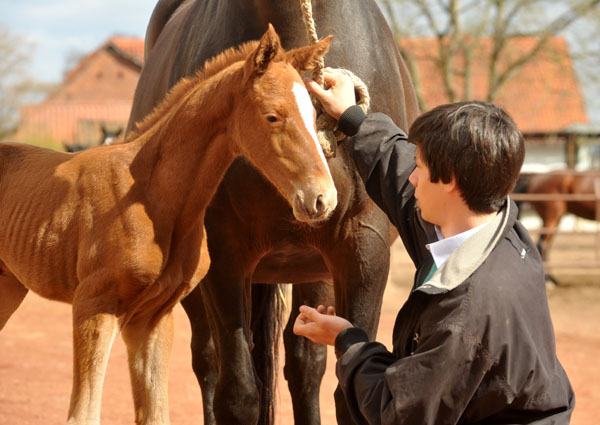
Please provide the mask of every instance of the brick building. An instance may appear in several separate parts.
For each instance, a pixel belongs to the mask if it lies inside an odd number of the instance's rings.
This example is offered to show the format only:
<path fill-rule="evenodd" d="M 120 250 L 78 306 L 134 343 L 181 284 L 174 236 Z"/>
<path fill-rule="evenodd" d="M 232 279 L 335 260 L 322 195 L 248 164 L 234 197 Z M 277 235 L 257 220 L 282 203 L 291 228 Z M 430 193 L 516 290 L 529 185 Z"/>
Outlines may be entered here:
<path fill-rule="evenodd" d="M 56 91 L 40 104 L 24 106 L 20 111 L 20 124 L 15 138 L 20 141 L 57 147 L 74 145 L 89 146 L 98 144 L 102 137 L 102 127 L 112 131 L 125 127 L 129 116 L 135 89 L 143 62 L 144 41 L 138 38 L 126 37 L 111 37 L 96 50 L 83 58 L 73 70 L 69 72 Z"/>

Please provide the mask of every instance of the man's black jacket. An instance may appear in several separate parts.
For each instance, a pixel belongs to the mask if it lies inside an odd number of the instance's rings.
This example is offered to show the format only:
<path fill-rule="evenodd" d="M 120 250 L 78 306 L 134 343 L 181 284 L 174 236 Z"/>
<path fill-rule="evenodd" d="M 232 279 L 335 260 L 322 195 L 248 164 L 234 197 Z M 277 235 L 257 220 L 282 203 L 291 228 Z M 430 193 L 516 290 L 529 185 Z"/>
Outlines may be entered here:
<path fill-rule="evenodd" d="M 399 231 L 405 246 L 417 268 L 413 290 L 397 316 L 393 336 L 393 352 L 389 352 L 381 343 L 369 342 L 363 330 L 351 328 L 341 333 L 336 340 L 336 352 L 339 357 L 336 372 L 356 423 L 410 425 L 475 424 L 568 424 L 574 405 L 574 395 L 568 379 L 556 356 L 554 335 L 547 300 L 541 259 L 526 230 L 517 220 L 517 208 L 509 199 L 496 219 L 458 248 L 426 284 L 421 284 L 434 261 L 424 245 L 437 239 L 433 227 L 421 219 L 413 195 L 414 188 L 406 181 L 414 166 L 414 145 L 407 143 L 405 134 L 384 114 L 371 114 L 363 120 L 354 118 L 352 124 L 340 119 L 345 132 L 356 135 L 346 141 L 369 194 L 386 213 Z"/>

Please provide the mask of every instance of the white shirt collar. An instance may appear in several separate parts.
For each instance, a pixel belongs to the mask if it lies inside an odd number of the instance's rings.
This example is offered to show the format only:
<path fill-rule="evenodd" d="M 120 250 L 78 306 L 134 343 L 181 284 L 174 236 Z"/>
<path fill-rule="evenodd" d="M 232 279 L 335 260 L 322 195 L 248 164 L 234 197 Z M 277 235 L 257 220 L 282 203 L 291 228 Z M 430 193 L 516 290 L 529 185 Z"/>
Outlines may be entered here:
<path fill-rule="evenodd" d="M 426 247 L 431 253 L 437 268 L 439 269 L 453 252 L 459 247 L 471 236 L 486 225 L 489 223 L 484 223 L 476 227 L 450 237 L 444 238 L 439 227 L 436 224 L 435 230 L 439 240 L 438 241 L 427 244 Z"/>
<path fill-rule="evenodd" d="M 454 249 L 450 248 L 451 253 L 437 269 L 429 280 L 413 290 L 421 291 L 431 295 L 448 292 L 460 285 L 467 279 L 486 261 L 493 250 L 506 232 L 508 226 L 514 225 L 514 218 L 510 221 L 511 211 L 511 204 L 509 201 L 490 222 L 462 234 L 445 239 L 440 234 L 443 243 L 455 238 L 461 239 L 463 243 L 454 244 Z M 441 259 L 436 258 L 436 263 Z"/>

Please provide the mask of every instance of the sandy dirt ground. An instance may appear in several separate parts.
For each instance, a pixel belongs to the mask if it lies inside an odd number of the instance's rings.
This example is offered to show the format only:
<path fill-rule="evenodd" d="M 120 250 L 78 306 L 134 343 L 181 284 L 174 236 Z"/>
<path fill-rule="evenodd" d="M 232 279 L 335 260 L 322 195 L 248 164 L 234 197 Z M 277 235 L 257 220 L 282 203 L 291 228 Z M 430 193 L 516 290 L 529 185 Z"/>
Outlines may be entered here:
<path fill-rule="evenodd" d="M 48 301 L 31 293 L 0 334 L 0 425 L 49 425 L 65 423 L 69 401 L 72 375 L 71 313 L 69 305 Z M 555 328 L 558 355 L 570 378 L 577 397 L 577 406 L 572 419 L 572 425 L 596 425 L 600 416 L 600 369 L 598 362 L 600 351 L 600 269 L 585 269 L 577 268 L 555 273 L 563 285 L 548 291 L 550 305 Z M 189 349 L 190 333 L 189 323 L 181 307 L 175 309 L 176 335 L 170 368 L 169 390 L 171 421 L 173 425 L 202 424 L 202 411 L 199 388 L 191 369 L 191 357 Z M 133 412 L 127 368 L 125 346 L 119 337 L 112 348 L 103 394 L 102 423 L 109 425 L 134 424 Z M 401 245 L 396 243 L 392 256 L 392 270 L 385 295 L 378 335 L 378 340 L 389 346 L 394 319 L 397 311 L 406 298 L 412 281 L 412 269 Z M 328 366 L 321 392 L 322 424 L 335 424 L 335 411 L 332 394 L 336 384 L 333 356 L 330 349 Z M 554 258 L 559 260 L 580 259 L 590 253 L 589 242 L 570 242 L 555 245 Z M 277 424 L 292 424 L 293 420 L 287 386 L 281 372 L 279 382 L 277 417 Z"/>

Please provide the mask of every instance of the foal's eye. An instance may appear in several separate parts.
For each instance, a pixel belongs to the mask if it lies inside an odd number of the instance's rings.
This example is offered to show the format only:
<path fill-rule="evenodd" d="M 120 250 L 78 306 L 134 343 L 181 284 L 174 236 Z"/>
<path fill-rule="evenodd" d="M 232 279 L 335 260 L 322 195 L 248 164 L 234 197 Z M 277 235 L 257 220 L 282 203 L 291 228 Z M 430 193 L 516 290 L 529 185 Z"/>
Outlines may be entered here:
<path fill-rule="evenodd" d="M 267 121 L 273 123 L 278 121 L 278 117 L 277 116 L 273 114 L 270 114 L 266 116 Z"/>

